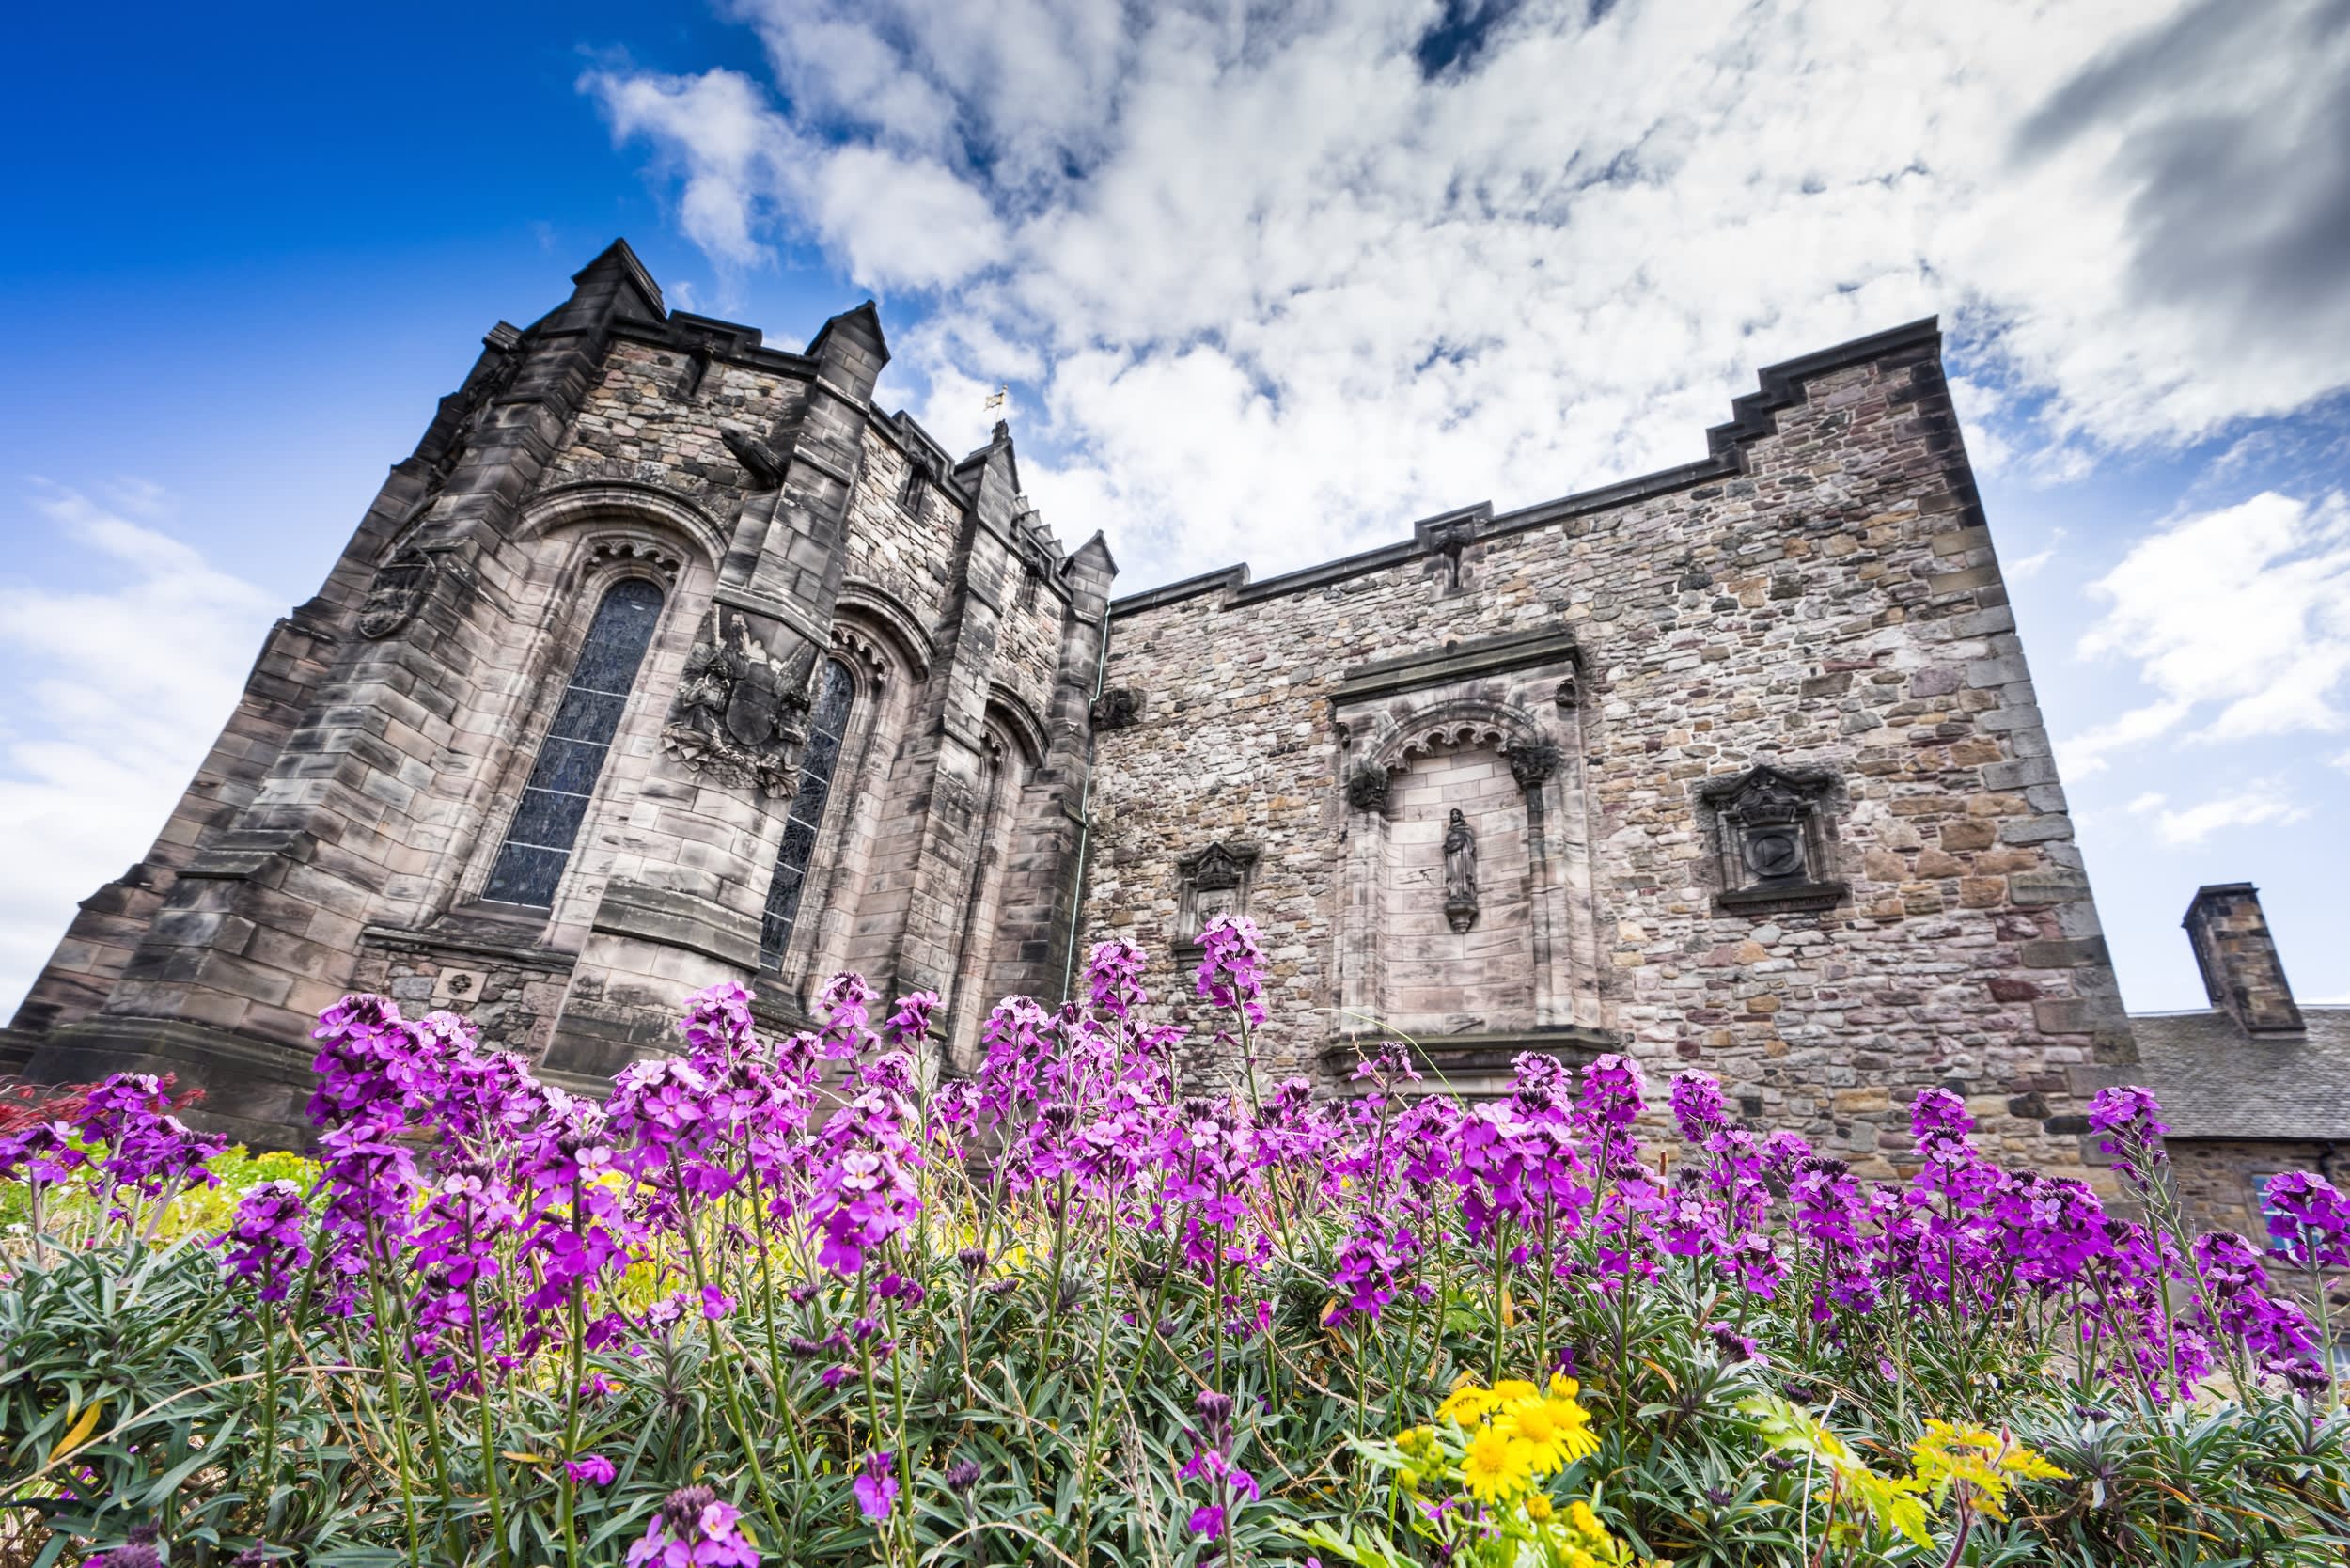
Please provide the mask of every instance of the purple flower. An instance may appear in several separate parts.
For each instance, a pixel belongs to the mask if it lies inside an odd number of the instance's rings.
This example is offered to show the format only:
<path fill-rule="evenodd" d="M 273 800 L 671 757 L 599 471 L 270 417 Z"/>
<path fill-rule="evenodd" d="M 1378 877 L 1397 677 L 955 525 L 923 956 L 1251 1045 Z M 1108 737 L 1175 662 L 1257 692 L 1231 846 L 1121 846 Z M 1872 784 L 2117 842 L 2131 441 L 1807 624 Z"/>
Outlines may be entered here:
<path fill-rule="evenodd" d="M 891 1451 L 878 1450 L 868 1454 L 854 1483 L 854 1490 L 861 1513 L 869 1520 L 876 1522 L 886 1520 L 891 1516 L 899 1491 L 899 1484 L 892 1470 L 893 1455 Z"/>
<path fill-rule="evenodd" d="M 293 1277 L 308 1265 L 312 1255 L 302 1228 L 307 1213 L 301 1190 L 292 1181 L 274 1180 L 257 1184 L 241 1198 L 231 1228 L 219 1241 L 225 1251 L 223 1264 L 241 1279 L 260 1281 L 259 1298 L 266 1302 L 282 1301 L 289 1295 Z"/>
<path fill-rule="evenodd" d="M 1095 1010 L 1124 1022 L 1148 1003 L 1149 996 L 1142 982 L 1148 962 L 1142 949 L 1126 942 L 1114 940 L 1096 944 L 1089 951 L 1087 966 L 1089 992 Z"/>
<path fill-rule="evenodd" d="M 2114 1086 L 2097 1091 L 2087 1109 L 2091 1131 L 2109 1135 L 2099 1139 L 2098 1150 L 2114 1156 L 2116 1168 L 2134 1184 L 2144 1186 L 2168 1158 L 2160 1139 L 2170 1130 L 2159 1119 L 2160 1104 L 2152 1091 L 2140 1086 Z"/>
<path fill-rule="evenodd" d="M 566 1470 L 571 1480 L 576 1482 L 600 1487 L 611 1484 L 618 1474 L 610 1459 L 599 1454 L 590 1453 L 566 1462 Z"/>
<path fill-rule="evenodd" d="M 883 1026 L 884 1036 L 896 1047 L 911 1047 L 927 1037 L 932 1013 L 941 999 L 935 992 L 918 991 L 901 998 L 892 1013 Z"/>
<path fill-rule="evenodd" d="M 731 1314 L 736 1305 L 734 1298 L 722 1293 L 716 1285 L 704 1285 L 699 1294 L 701 1313 L 706 1320 L 713 1322 L 721 1321 Z"/>
<path fill-rule="evenodd" d="M 1725 1108 L 1719 1080 L 1711 1074 L 1686 1071 L 1672 1079 L 1669 1097 L 1670 1110 L 1686 1142 L 1700 1143 L 1725 1125 Z"/>
<path fill-rule="evenodd" d="M 1263 1026 L 1269 1014 L 1261 1000 L 1263 988 L 1261 935 L 1254 922 L 1246 917 L 1223 915 L 1211 921 L 1200 936 L 1203 954 L 1196 975 L 1196 994 L 1220 1007 L 1238 1009 L 1251 1028 Z"/>
<path fill-rule="evenodd" d="M 2263 1191 L 2267 1231 L 2280 1253 L 2302 1267 L 2350 1267 L 2350 1203 L 2324 1176 L 2294 1170 L 2269 1177 Z"/>
<path fill-rule="evenodd" d="M 1198 1507 L 1189 1517 L 1188 1528 L 1192 1533 L 1212 1539 L 1220 1539 L 1225 1532 L 1226 1521 L 1226 1510 L 1221 1504 L 1210 1504 Z"/>
<path fill-rule="evenodd" d="M 710 1487 L 696 1485 L 672 1492 L 657 1511 L 643 1538 L 631 1547 L 625 1560 L 628 1568 L 757 1568 L 760 1555 L 736 1529 L 741 1513 L 734 1507 L 719 1500 Z"/>
<path fill-rule="evenodd" d="M 1575 1109 L 1578 1123 L 1594 1131 L 1628 1129 L 1643 1109 L 1644 1080 L 1637 1063 L 1624 1055 L 1610 1053 L 1600 1056 L 1584 1070 L 1582 1088 Z"/>

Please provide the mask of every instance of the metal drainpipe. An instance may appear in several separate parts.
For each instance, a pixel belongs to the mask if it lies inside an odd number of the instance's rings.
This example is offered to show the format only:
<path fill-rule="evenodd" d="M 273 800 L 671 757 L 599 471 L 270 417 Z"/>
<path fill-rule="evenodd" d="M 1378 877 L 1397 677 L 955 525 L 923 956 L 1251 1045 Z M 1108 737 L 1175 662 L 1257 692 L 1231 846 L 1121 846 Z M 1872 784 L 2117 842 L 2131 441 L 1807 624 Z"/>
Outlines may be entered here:
<path fill-rule="evenodd" d="M 1100 700 L 1104 679 L 1111 616 L 1107 596 L 1098 625 L 1097 667 L 1088 713 L 1087 776 L 1082 788 L 1079 808 L 1080 836 L 1076 852 L 1076 874 L 1073 886 L 1072 913 L 1067 936 L 1061 1003 L 1069 1002 L 1073 987 L 1077 933 L 1081 918 L 1090 832 L 1089 804 L 1095 749 L 1091 725 L 1092 706 Z"/>

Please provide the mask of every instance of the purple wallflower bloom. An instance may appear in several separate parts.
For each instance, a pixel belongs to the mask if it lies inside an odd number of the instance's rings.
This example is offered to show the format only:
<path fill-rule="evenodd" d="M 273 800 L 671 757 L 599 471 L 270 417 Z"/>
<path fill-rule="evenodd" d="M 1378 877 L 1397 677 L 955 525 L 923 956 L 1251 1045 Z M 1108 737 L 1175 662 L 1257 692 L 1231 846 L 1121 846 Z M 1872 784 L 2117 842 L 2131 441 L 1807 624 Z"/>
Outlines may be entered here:
<path fill-rule="evenodd" d="M 722 1501 L 707 1486 L 690 1486 L 671 1493 L 658 1509 L 643 1538 L 631 1547 L 626 1558 L 627 1568 L 757 1568 L 760 1555 L 738 1530 L 739 1510 Z"/>
<path fill-rule="evenodd" d="M 1671 1112 L 1686 1142 L 1700 1143 L 1726 1124 L 1725 1108 L 1719 1079 L 1700 1072 L 1685 1072 L 1672 1078 L 1669 1099 Z"/>
<path fill-rule="evenodd" d="M 883 1033 L 893 1046 L 908 1047 L 917 1043 L 928 1036 L 932 1013 L 941 999 L 935 992 L 918 991 L 901 998 L 894 1011 L 883 1026 Z"/>
<path fill-rule="evenodd" d="M 2117 1169 L 2135 1184 L 2145 1185 L 2168 1158 L 2160 1139 L 2170 1130 L 2159 1119 L 2160 1104 L 2152 1091 L 2140 1086 L 2113 1086 L 2098 1091 L 2092 1099 L 2087 1112 L 2091 1131 L 2106 1135 L 2098 1141 L 2098 1151 L 2114 1155 Z"/>
<path fill-rule="evenodd" d="M 1238 1008 L 1251 1027 L 1263 1026 L 1269 1014 L 1261 1000 L 1263 987 L 1261 934 L 1249 917 L 1226 915 L 1212 920 L 1199 937 L 1204 953 L 1197 970 L 1196 994 L 1220 1007 Z"/>
<path fill-rule="evenodd" d="M 889 1450 L 869 1452 L 854 1483 L 854 1490 L 861 1513 L 867 1519 L 877 1522 L 889 1519 L 900 1489 L 892 1469 L 894 1455 Z"/>
<path fill-rule="evenodd" d="M 242 1197 L 228 1232 L 221 1238 L 224 1265 L 243 1280 L 259 1280 L 259 1298 L 266 1302 L 282 1301 L 289 1295 L 293 1278 L 308 1265 L 312 1255 L 302 1228 L 308 1215 L 300 1187 L 290 1180 L 273 1180 L 257 1184 Z"/>
<path fill-rule="evenodd" d="M 2350 1201 L 2324 1176 L 2295 1170 L 2270 1177 L 2264 1190 L 2264 1208 L 2267 1211 L 2266 1229 L 2279 1252 L 2302 1267 L 2350 1267 Z"/>
<path fill-rule="evenodd" d="M 1643 1109 L 1644 1080 L 1637 1063 L 1629 1057 L 1611 1052 L 1598 1058 L 1584 1070 L 1582 1087 L 1575 1109 L 1578 1124 L 1592 1130 L 1629 1128 Z"/>
<path fill-rule="evenodd" d="M 589 1453 L 565 1463 L 567 1473 L 574 1482 L 601 1487 L 611 1484 L 616 1478 L 616 1468 L 608 1458 L 599 1454 Z"/>

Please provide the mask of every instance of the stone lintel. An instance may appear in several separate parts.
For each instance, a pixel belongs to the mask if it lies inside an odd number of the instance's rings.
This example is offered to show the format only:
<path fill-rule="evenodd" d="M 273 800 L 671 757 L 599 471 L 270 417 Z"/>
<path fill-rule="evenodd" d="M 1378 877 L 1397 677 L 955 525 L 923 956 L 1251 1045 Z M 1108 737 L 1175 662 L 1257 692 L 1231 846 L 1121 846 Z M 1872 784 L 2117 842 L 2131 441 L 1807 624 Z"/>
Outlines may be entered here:
<path fill-rule="evenodd" d="M 360 930 L 363 941 L 379 946 L 419 949 L 431 952 L 498 959 L 556 973 L 567 973 L 576 964 L 576 955 L 463 933 L 367 924 Z"/>
<path fill-rule="evenodd" d="M 1716 893 L 1714 902 L 1718 909 L 1744 913 L 1762 910 L 1820 911 L 1831 909 L 1850 897 L 1849 886 L 1842 881 L 1821 883 L 1801 883 L 1783 886 L 1753 886 Z"/>
<path fill-rule="evenodd" d="M 1538 631 L 1443 645 L 1424 651 L 1367 663 L 1346 672 L 1331 698 L 1334 707 L 1429 685 L 1442 684 L 1566 660 L 1580 663 L 1581 653 L 1572 634 L 1560 631 Z"/>
<path fill-rule="evenodd" d="M 591 920 L 591 930 L 692 951 L 747 971 L 757 971 L 760 960 L 760 930 L 755 917 L 732 911 L 696 895 L 617 880 L 609 884 Z"/>

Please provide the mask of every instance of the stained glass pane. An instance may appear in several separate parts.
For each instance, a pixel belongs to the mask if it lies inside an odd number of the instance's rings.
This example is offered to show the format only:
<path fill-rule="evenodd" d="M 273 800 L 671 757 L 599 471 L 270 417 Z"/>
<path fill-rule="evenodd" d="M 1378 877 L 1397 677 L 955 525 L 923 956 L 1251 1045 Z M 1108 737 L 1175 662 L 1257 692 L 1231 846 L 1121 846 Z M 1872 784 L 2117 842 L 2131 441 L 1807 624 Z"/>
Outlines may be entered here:
<path fill-rule="evenodd" d="M 626 706 L 626 694 L 604 694 L 574 685 L 568 688 L 548 730 L 551 736 L 596 742 L 612 734 Z"/>
<path fill-rule="evenodd" d="M 525 791 L 515 815 L 508 830 L 508 842 L 563 852 L 569 848 L 581 823 L 588 797 L 531 789 Z"/>
<path fill-rule="evenodd" d="M 595 785 L 658 617 L 662 601 L 660 590 L 650 582 L 631 578 L 613 585 L 599 605 L 483 893 L 485 900 L 544 908 L 552 905 Z"/>
<path fill-rule="evenodd" d="M 603 766 L 607 747 L 588 742 L 568 740 L 551 735 L 542 747 L 529 782 L 531 788 L 581 795 L 590 792 Z"/>
<path fill-rule="evenodd" d="M 826 664 L 822 684 L 810 712 L 810 737 L 803 758 L 798 792 L 791 804 L 765 905 L 761 932 L 761 963 L 767 969 L 778 968 L 788 948 L 853 702 L 854 686 L 847 667 L 836 659 Z"/>
<path fill-rule="evenodd" d="M 483 897 L 491 901 L 538 907 L 550 907 L 568 858 L 568 852 L 509 843 L 503 846 Z"/>

